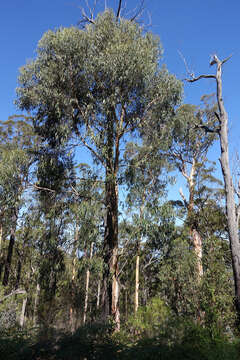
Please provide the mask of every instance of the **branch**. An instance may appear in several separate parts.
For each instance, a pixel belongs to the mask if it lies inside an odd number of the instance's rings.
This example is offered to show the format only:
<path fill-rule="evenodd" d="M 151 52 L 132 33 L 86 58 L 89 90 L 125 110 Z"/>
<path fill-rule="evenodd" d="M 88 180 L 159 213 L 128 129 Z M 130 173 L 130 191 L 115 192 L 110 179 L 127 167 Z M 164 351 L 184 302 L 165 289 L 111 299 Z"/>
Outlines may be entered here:
<path fill-rule="evenodd" d="M 193 75 L 193 77 L 189 79 L 189 78 L 184 79 L 185 81 L 190 82 L 194 82 L 199 80 L 203 78 L 209 78 L 216 79 L 216 76 L 214 75 L 201 75 L 197 77 L 194 77 Z"/>
<path fill-rule="evenodd" d="M 142 13 L 144 9 L 143 10 L 144 0 L 142 0 L 138 11 L 136 11 L 135 15 L 133 15 L 131 19 L 129 20 L 131 21 L 135 21 L 133 20 L 137 19 L 137 17 L 139 17 Z"/>
<path fill-rule="evenodd" d="M 97 154 L 95 150 L 89 145 L 86 142 L 84 138 L 80 135 L 79 134 L 80 139 L 84 145 L 85 146 L 94 154 L 94 157 L 95 155 L 97 159 L 105 166 L 105 164 L 103 158 Z"/>
<path fill-rule="evenodd" d="M 16 290 L 15 290 L 9 294 L 5 296 L 1 299 L 0 298 L 0 303 L 4 302 L 6 299 L 14 295 L 20 294 L 24 294 L 28 293 L 24 290 L 22 289 L 18 289 Z"/>
<path fill-rule="evenodd" d="M 220 129 L 221 128 L 213 129 L 212 129 L 207 126 L 202 124 L 203 125 L 195 125 L 195 127 L 193 128 L 198 129 L 196 128 L 200 129 L 204 129 L 206 133 L 219 133 Z"/>
<path fill-rule="evenodd" d="M 94 13 L 96 5 L 98 0 L 95 0 L 94 3 L 93 7 L 91 8 L 89 5 L 88 0 L 85 0 L 85 2 L 90 14 L 90 16 L 87 15 L 84 8 L 82 6 L 81 11 L 82 17 L 83 19 L 79 21 L 79 24 L 84 23 L 88 23 L 95 24 L 94 17 Z"/>
<path fill-rule="evenodd" d="M 183 193 L 182 187 L 181 189 L 180 187 L 179 192 L 183 200 L 184 204 L 186 208 L 188 207 L 188 203 Z"/>
<path fill-rule="evenodd" d="M 42 190 L 47 191 L 52 193 L 56 193 L 56 191 L 52 189 L 44 187 L 39 186 L 36 184 L 34 184 L 28 183 L 28 185 L 33 187 L 37 189 L 38 190 Z"/>
<path fill-rule="evenodd" d="M 116 16 L 117 19 L 119 19 L 121 11 L 122 1 L 123 0 L 119 0 L 118 8 Z"/>
<path fill-rule="evenodd" d="M 234 54 L 232 54 L 226 58 L 222 61 L 221 60 L 221 65 L 222 65 L 228 61 L 232 56 Z"/>

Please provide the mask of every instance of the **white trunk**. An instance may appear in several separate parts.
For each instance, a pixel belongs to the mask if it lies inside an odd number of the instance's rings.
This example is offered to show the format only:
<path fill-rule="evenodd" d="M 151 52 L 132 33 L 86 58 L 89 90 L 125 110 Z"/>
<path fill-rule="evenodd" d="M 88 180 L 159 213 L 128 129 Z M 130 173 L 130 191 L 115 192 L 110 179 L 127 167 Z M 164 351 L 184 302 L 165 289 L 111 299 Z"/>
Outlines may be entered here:
<path fill-rule="evenodd" d="M 27 301 L 27 297 L 23 299 L 22 308 L 20 318 L 20 327 L 23 327 L 24 326 L 25 318 L 25 313 Z"/>
<path fill-rule="evenodd" d="M 100 296 L 101 286 L 101 282 L 99 278 L 98 282 L 97 297 L 97 309 L 99 309 L 100 305 Z"/>
<path fill-rule="evenodd" d="M 135 314 L 137 313 L 139 305 L 139 263 L 140 259 L 139 254 L 137 254 L 136 261 L 135 278 L 135 293 L 134 310 Z"/>
<path fill-rule="evenodd" d="M 85 298 L 84 309 L 83 320 L 83 324 L 87 323 L 86 322 L 87 313 L 88 303 L 89 287 L 90 272 L 88 268 L 87 270 L 86 275 L 85 293 Z M 93 247 L 94 243 L 92 241 L 90 249 L 90 254 L 89 258 L 90 260 L 92 259 L 93 251 Z"/>
<path fill-rule="evenodd" d="M 40 286 L 39 283 L 37 283 L 35 296 L 34 305 L 33 323 L 35 327 L 37 324 L 37 309 L 39 301 L 40 290 Z"/>

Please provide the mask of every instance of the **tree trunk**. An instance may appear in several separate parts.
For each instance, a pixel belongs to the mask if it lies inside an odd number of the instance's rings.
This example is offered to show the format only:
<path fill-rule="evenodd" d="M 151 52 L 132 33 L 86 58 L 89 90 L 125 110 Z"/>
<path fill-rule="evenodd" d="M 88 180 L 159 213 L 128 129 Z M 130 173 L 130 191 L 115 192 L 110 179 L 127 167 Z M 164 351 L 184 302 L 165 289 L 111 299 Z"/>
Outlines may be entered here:
<path fill-rule="evenodd" d="M 97 297 L 97 304 L 96 305 L 98 311 L 100 304 L 100 298 L 101 286 L 101 282 L 99 278 L 98 282 Z"/>
<path fill-rule="evenodd" d="M 189 177 L 188 176 L 189 192 L 188 213 L 188 217 L 190 220 L 190 235 L 194 249 L 194 251 L 196 258 L 196 262 L 197 262 L 196 266 L 198 281 L 200 282 L 201 279 L 203 275 L 202 256 L 202 239 L 197 229 L 196 223 L 196 219 L 193 219 L 194 215 L 193 213 L 194 207 L 194 201 L 195 183 L 196 165 L 196 161 L 197 160 L 193 159 L 192 166 Z"/>
<path fill-rule="evenodd" d="M 3 227 L 2 220 L 1 218 L 0 225 L 0 282 L 2 277 L 2 272 L 4 263 L 3 246 Z"/>
<path fill-rule="evenodd" d="M 134 309 L 134 313 L 136 314 L 138 310 L 139 304 L 139 262 L 140 258 L 139 253 L 139 243 L 138 246 L 136 261 L 135 278 L 135 294 Z"/>
<path fill-rule="evenodd" d="M 4 285 L 2 286 L 7 286 L 8 284 L 10 271 L 11 267 L 13 250 L 15 241 L 15 237 L 17 218 L 17 211 L 15 208 L 13 211 L 12 219 L 12 223 L 10 239 L 8 249 L 7 259 L 6 259 L 4 275 L 2 284 Z"/>
<path fill-rule="evenodd" d="M 72 281 L 71 300 L 73 300 L 75 296 L 74 286 L 75 286 L 76 269 L 77 253 L 78 240 L 79 232 L 78 224 L 78 220 L 76 220 L 76 227 L 74 241 L 74 245 L 72 253 L 73 258 L 72 265 Z M 69 323 L 72 334 L 75 330 L 75 323 L 74 319 L 76 315 L 73 307 L 72 304 L 71 304 L 69 312 Z"/>
<path fill-rule="evenodd" d="M 33 320 L 33 325 L 36 326 L 37 326 L 37 321 L 38 319 L 37 314 L 39 301 L 40 289 L 40 284 L 37 282 L 35 297 L 34 301 L 34 305 Z"/>
<path fill-rule="evenodd" d="M 83 324 L 87 323 L 86 322 L 87 311 L 88 305 L 89 286 L 90 271 L 88 267 L 86 274 L 86 278 L 85 291 L 85 298 L 84 309 L 83 320 Z M 89 258 L 90 260 L 92 259 L 93 251 L 93 247 L 94 243 L 92 241 L 90 248 L 90 254 Z"/>
<path fill-rule="evenodd" d="M 24 326 L 25 318 L 25 313 L 27 301 L 27 297 L 23 299 L 22 308 L 20 318 L 20 327 L 23 327 Z"/>
<path fill-rule="evenodd" d="M 220 159 L 224 179 L 226 198 L 226 207 L 227 219 L 231 253 L 235 287 L 235 303 L 238 319 L 238 326 L 240 326 L 240 247 L 238 229 L 236 210 L 236 206 L 234 196 L 234 190 L 232 178 L 229 163 L 228 136 L 228 116 L 223 103 L 222 92 L 222 66 L 223 62 L 217 59 L 217 72 L 216 76 L 217 86 L 217 96 L 219 113 L 220 125 L 220 132 L 219 132 L 221 152 L 221 161 Z"/>
<path fill-rule="evenodd" d="M 235 304 L 237 316 L 238 327 L 240 328 L 240 247 L 238 229 L 236 205 L 234 195 L 234 190 L 229 161 L 228 136 L 228 116 L 224 106 L 222 94 L 222 65 L 229 59 L 228 57 L 221 62 L 215 54 L 210 64 L 211 65 L 216 64 L 217 68 L 216 75 L 202 75 L 197 78 L 193 77 L 187 81 L 194 82 L 204 78 L 213 78 L 216 80 L 217 90 L 218 114 L 216 113 L 217 119 L 218 117 L 220 127 L 217 131 L 219 135 L 221 152 L 221 157 L 220 161 L 224 180 L 226 201 L 226 209 L 228 229 L 233 270 L 235 290 Z"/>
<path fill-rule="evenodd" d="M 117 146 L 115 150 L 115 160 L 113 153 L 113 143 L 114 139 L 113 134 L 113 123 L 112 119 L 109 119 L 108 124 L 108 130 L 107 149 L 108 155 L 106 165 L 105 192 L 106 217 L 105 220 L 104 245 L 104 258 L 105 268 L 103 274 L 103 289 L 102 293 L 103 315 L 105 322 L 110 314 L 115 322 L 115 329 L 117 332 L 120 328 L 119 294 L 119 284 L 118 275 L 119 271 L 118 264 L 118 188 L 116 176 L 118 171 L 118 167 L 119 151 Z"/>

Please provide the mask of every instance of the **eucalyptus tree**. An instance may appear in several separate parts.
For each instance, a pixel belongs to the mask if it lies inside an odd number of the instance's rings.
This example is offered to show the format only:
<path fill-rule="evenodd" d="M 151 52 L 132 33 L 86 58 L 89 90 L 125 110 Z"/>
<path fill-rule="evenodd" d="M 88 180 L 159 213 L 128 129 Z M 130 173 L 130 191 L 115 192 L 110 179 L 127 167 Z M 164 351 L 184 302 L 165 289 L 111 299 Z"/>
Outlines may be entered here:
<path fill-rule="evenodd" d="M 32 112 L 36 130 L 53 148 L 74 141 L 77 146 L 84 145 L 91 153 L 94 161 L 104 169 L 105 193 L 105 212 L 104 253 L 105 271 L 103 284 L 103 306 L 105 310 L 105 318 L 111 313 L 119 329 L 120 319 L 119 306 L 118 261 L 118 177 L 123 160 L 122 149 L 124 142 L 131 134 L 138 135 L 148 121 L 164 123 L 169 119 L 173 109 L 181 97 L 181 85 L 174 76 L 169 74 L 165 68 L 159 68 L 162 49 L 158 38 L 149 33 L 145 33 L 136 23 L 114 15 L 112 11 L 106 10 L 82 30 L 75 27 L 63 28 L 45 33 L 38 45 L 36 58 L 20 69 L 17 104 L 20 108 Z"/>
<path fill-rule="evenodd" d="M 149 214 L 154 208 L 158 208 L 160 201 L 166 190 L 167 181 L 169 180 L 165 169 L 169 167 L 165 158 L 154 152 L 148 157 L 148 161 L 146 161 L 146 150 L 143 140 L 143 144 L 139 145 L 135 143 L 128 143 L 125 152 L 124 156 L 129 159 L 125 173 L 127 188 L 127 204 L 133 215 L 133 231 L 135 239 L 136 251 L 135 283 L 134 312 L 137 312 L 139 305 L 139 294 L 140 260 L 142 243 L 151 227 L 150 224 L 153 221 L 149 219 Z"/>
<path fill-rule="evenodd" d="M 224 180 L 226 205 L 226 210 L 228 230 L 230 244 L 235 290 L 235 301 L 236 311 L 238 318 L 238 329 L 240 326 L 240 260 L 239 262 L 240 254 L 240 247 L 239 238 L 238 221 L 240 209 L 236 204 L 235 199 L 235 193 L 231 171 L 229 161 L 228 123 L 228 114 L 225 108 L 223 99 L 222 78 L 222 66 L 228 61 L 230 57 L 221 60 L 215 55 L 211 58 L 210 66 L 216 65 L 216 74 L 204 74 L 196 77 L 193 73 L 187 80 L 189 82 L 195 82 L 201 79 L 213 79 L 216 81 L 216 85 L 217 93 L 216 91 L 217 105 L 218 109 L 215 113 L 218 121 L 218 125 L 215 129 L 208 125 L 205 129 L 209 132 L 215 132 L 219 136 L 221 155 L 220 161 Z"/>
<path fill-rule="evenodd" d="M 183 201 L 183 205 L 187 211 L 187 220 L 190 230 L 190 236 L 196 257 L 198 278 L 200 280 L 203 274 L 202 257 L 202 239 L 198 229 L 197 213 L 195 215 L 197 186 L 198 177 L 201 170 L 206 167 L 207 155 L 209 149 L 216 138 L 216 134 L 213 132 L 206 132 L 205 127 L 206 125 L 214 127 L 217 119 L 214 113 L 214 105 L 209 104 L 208 101 L 211 100 L 211 96 L 206 96 L 201 99 L 204 103 L 204 108 L 197 107 L 192 105 L 185 104 L 178 108 L 175 118 L 175 124 L 173 137 L 175 141 L 173 143 L 169 154 L 175 165 L 182 175 L 187 181 L 187 187 L 189 195 L 187 200 L 181 188 L 180 193 Z"/>
<path fill-rule="evenodd" d="M 33 129 L 30 118 L 22 115 L 16 116 L 17 115 L 9 117 L 8 121 L 1 121 L 0 148 L 0 195 L 1 217 L 1 228 L 4 220 L 6 228 L 7 223 L 11 230 L 5 230 L 5 234 L 10 236 L 7 256 L 5 264 L 5 268 L 3 280 L 3 285 L 7 285 L 11 266 L 12 256 L 15 240 L 15 235 L 18 216 L 20 208 L 23 204 L 23 196 L 24 192 L 28 187 L 31 176 L 31 167 L 34 162 L 34 150 L 37 146 L 39 140 Z M 1 229 L 1 235 L 3 232 Z"/>

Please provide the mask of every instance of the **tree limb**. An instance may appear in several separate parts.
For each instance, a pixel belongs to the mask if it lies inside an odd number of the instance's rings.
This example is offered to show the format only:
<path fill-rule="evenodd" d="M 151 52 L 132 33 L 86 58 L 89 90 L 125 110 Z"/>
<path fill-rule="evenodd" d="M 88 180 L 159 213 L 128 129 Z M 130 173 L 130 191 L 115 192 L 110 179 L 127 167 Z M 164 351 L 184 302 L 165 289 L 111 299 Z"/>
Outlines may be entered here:
<path fill-rule="evenodd" d="M 24 290 L 22 289 L 17 289 L 13 291 L 9 294 L 5 296 L 1 299 L 0 298 L 0 303 L 2 303 L 8 298 L 14 295 L 20 294 L 24 294 L 28 293 Z"/>
<path fill-rule="evenodd" d="M 122 0 L 119 0 L 117 13 L 116 14 L 116 18 L 119 19 L 121 11 L 122 4 Z"/>
<path fill-rule="evenodd" d="M 209 74 L 211 75 L 201 75 L 197 77 L 188 78 L 184 79 L 185 81 L 190 82 L 194 82 L 199 80 L 203 78 L 209 78 L 216 79 L 216 76 L 214 75 Z"/>

